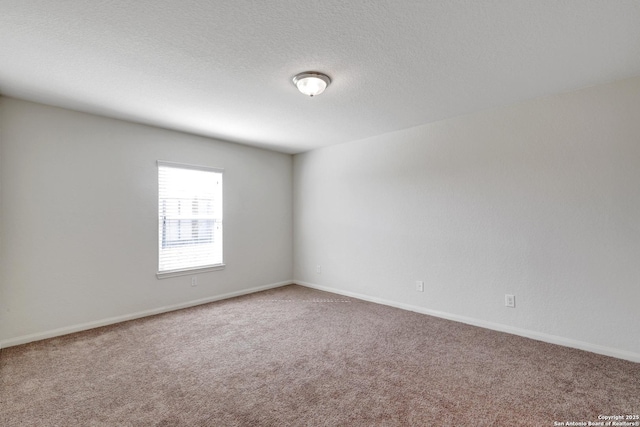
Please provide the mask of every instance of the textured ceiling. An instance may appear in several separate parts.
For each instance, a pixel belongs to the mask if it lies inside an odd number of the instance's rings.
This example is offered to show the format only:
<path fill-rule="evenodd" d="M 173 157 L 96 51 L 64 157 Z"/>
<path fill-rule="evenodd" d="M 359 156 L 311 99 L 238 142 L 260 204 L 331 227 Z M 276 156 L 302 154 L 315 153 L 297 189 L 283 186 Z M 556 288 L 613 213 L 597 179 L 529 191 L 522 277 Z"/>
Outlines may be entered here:
<path fill-rule="evenodd" d="M 363 138 L 477 111 L 640 74 L 640 1 L 636 0 L 448 0 L 389 0 L 385 1 L 287 0 L 274 1 L 242 0 L 83 0 L 0 0 L 0 94 L 292 153 Z M 298 93 L 290 80 L 297 72 L 318 70 L 329 74 L 334 81 L 323 95 L 310 99 Z"/>

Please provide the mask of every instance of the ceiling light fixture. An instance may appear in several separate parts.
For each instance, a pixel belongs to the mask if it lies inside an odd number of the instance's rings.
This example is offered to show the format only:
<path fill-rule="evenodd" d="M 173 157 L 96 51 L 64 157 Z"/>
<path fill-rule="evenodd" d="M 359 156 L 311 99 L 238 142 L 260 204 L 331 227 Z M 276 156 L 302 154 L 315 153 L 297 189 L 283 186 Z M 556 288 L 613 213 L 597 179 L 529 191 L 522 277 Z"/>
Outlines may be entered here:
<path fill-rule="evenodd" d="M 293 77 L 293 82 L 300 92 L 311 97 L 321 94 L 328 86 L 331 82 L 331 79 L 327 75 L 317 72 L 306 72 L 300 73 Z"/>

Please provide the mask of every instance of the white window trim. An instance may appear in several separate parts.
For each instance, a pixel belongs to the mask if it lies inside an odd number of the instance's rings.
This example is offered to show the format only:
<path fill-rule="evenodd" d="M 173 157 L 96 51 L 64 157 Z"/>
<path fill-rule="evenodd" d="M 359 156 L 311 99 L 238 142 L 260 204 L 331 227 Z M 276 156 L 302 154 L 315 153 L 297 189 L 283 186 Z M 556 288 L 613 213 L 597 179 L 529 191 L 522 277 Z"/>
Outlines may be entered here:
<path fill-rule="evenodd" d="M 205 171 L 215 172 L 220 173 L 224 173 L 225 169 L 223 168 L 214 167 L 184 163 L 169 161 L 157 160 L 157 166 L 166 166 L 171 167 L 186 168 Z"/>
<path fill-rule="evenodd" d="M 218 264 L 214 264 L 206 266 L 166 271 L 160 272 L 159 270 L 156 274 L 157 279 L 162 279 L 181 276 L 198 274 L 207 272 L 223 270 L 227 265 L 223 263 Z M 187 168 L 197 170 L 207 171 L 219 173 L 224 173 L 224 168 L 220 168 L 184 163 L 160 160 L 157 160 L 157 166 L 163 166 L 183 168 Z M 159 198 L 159 194 L 156 192 L 156 202 Z M 160 253 L 158 253 L 156 258 L 157 260 Z M 159 223 L 157 229 L 159 231 Z M 223 195 L 224 193 L 224 186 L 223 188 Z M 158 247 L 155 248 L 159 251 Z"/>
<path fill-rule="evenodd" d="M 159 279 L 163 279 L 173 277 L 189 275 L 193 275 L 208 272 L 222 270 L 227 266 L 224 264 L 216 264 L 214 265 L 187 269 L 175 270 L 163 272 L 157 272 L 155 276 Z"/>

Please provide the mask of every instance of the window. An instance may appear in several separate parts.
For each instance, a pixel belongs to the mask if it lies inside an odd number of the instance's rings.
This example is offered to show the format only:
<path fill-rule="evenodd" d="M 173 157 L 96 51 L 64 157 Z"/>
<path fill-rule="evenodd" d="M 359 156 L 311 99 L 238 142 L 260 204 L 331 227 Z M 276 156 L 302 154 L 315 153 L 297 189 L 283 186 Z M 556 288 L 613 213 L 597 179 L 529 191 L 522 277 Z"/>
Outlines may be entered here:
<path fill-rule="evenodd" d="M 158 206 L 159 260 L 158 277 L 167 277 L 184 274 L 191 274 L 195 271 L 223 269 L 222 210 L 222 170 L 220 169 L 158 161 L 158 179 L 159 201 Z"/>

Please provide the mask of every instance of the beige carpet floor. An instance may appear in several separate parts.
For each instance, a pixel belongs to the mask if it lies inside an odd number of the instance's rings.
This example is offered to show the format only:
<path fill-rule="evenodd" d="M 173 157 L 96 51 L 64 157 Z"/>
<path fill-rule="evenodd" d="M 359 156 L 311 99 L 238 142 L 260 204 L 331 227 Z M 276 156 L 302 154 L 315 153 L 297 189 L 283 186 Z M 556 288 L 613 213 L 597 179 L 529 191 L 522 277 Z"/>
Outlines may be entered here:
<path fill-rule="evenodd" d="M 600 415 L 640 414 L 640 364 L 571 349 L 292 285 L 264 292 L 1 350 L 0 355 L 0 426 L 14 426 L 553 426 L 568 422 L 597 422 Z"/>

